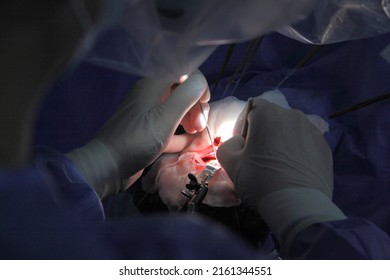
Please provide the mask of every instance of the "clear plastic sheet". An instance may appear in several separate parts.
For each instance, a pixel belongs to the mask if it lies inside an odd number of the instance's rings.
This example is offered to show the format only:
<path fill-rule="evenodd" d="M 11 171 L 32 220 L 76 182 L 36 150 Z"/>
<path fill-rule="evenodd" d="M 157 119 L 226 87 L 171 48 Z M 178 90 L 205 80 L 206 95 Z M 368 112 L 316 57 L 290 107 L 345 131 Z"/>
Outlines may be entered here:
<path fill-rule="evenodd" d="M 312 6 L 312 0 L 188 0 L 184 1 L 166 0 L 118 0 L 108 2 L 101 23 L 96 32 L 97 39 L 94 47 L 88 51 L 87 61 L 106 67 L 140 76 L 153 77 L 168 76 L 173 79 L 177 79 L 181 75 L 191 72 L 200 66 L 215 49 L 219 45 L 251 39 L 286 25 L 303 19 L 308 13 Z"/>
<path fill-rule="evenodd" d="M 358 39 L 380 35 L 390 31 L 390 0 L 325 0 L 327 1 L 317 0 L 312 11 L 306 19 L 292 26 L 283 27 L 279 32 L 289 37 L 305 43 L 316 44 L 326 44 Z"/>

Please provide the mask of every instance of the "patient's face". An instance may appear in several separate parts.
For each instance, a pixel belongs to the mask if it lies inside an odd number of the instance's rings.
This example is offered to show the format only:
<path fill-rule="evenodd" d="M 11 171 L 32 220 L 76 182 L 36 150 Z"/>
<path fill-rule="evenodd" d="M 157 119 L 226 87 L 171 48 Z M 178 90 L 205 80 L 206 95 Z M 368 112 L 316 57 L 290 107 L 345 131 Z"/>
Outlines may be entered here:
<path fill-rule="evenodd" d="M 164 203 L 172 210 L 179 210 L 185 205 L 186 197 L 181 193 L 189 182 L 188 175 L 190 173 L 199 176 L 208 163 L 219 166 L 215 153 L 219 146 L 233 135 L 234 125 L 238 116 L 245 106 L 245 102 L 241 101 L 233 97 L 229 97 L 211 104 L 208 125 L 213 138 L 213 143 L 210 145 L 210 137 L 207 131 L 205 130 L 197 134 L 191 145 L 185 150 L 177 154 L 164 154 L 155 162 L 147 175 L 143 178 L 142 185 L 143 190 L 150 192 L 158 191 L 159 195 Z M 232 182 L 223 168 L 220 168 L 208 182 L 209 190 L 203 202 L 211 206 L 224 207 L 228 207 L 240 204 L 240 200 L 236 193 Z"/>

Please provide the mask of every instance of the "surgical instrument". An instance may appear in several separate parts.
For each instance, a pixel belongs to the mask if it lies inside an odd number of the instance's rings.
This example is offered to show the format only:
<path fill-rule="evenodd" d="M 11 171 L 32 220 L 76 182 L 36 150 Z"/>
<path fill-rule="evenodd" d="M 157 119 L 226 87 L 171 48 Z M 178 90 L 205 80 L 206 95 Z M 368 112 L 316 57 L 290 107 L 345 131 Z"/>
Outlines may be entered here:
<path fill-rule="evenodd" d="M 345 114 L 349 112 L 357 110 L 386 99 L 389 98 L 390 98 L 390 93 L 386 93 L 386 94 L 375 97 L 356 104 L 348 107 L 332 114 L 328 117 L 330 118 L 334 118 Z"/>
<path fill-rule="evenodd" d="M 192 214 L 197 211 L 197 209 L 204 199 L 208 191 L 208 181 L 213 177 L 214 173 L 222 167 L 212 163 L 208 163 L 199 176 L 199 180 L 194 174 L 190 173 L 188 175 L 190 182 L 186 184 L 186 188 L 181 192 L 187 199 L 187 213 Z"/>

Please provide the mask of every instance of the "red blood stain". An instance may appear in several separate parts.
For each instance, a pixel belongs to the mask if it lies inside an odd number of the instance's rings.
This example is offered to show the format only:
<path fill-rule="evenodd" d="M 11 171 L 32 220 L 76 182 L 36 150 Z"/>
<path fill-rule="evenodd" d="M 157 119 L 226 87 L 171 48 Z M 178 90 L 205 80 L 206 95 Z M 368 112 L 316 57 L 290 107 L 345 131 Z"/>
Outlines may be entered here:
<path fill-rule="evenodd" d="M 214 138 L 214 143 L 212 144 L 216 147 L 219 147 L 221 143 L 221 137 L 219 136 Z"/>
<path fill-rule="evenodd" d="M 213 160 L 216 160 L 216 156 L 213 149 L 211 152 L 203 157 L 202 156 L 202 160 L 206 163 L 208 163 Z M 214 138 L 214 142 L 213 143 L 214 148 L 218 148 L 222 143 L 221 138 L 222 137 L 218 136 Z M 210 147 L 211 149 L 211 146 Z"/>

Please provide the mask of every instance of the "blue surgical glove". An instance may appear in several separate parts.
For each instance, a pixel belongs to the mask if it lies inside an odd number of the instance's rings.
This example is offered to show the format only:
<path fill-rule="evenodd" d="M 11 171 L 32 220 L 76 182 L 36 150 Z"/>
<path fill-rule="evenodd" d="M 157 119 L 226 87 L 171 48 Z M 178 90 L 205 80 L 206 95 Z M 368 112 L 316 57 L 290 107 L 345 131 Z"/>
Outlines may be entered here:
<path fill-rule="evenodd" d="M 300 231 L 314 223 L 344 219 L 346 215 L 332 202 L 333 184 L 333 163 L 331 151 L 319 129 L 310 123 L 307 118 L 301 111 L 286 109 L 259 98 L 255 98 L 252 109 L 247 116 L 248 130 L 246 139 L 240 135 L 234 136 L 219 147 L 217 155 L 219 161 L 232 180 L 242 201 L 258 211 L 273 233 L 283 249 L 288 252 L 295 237 Z"/>
<path fill-rule="evenodd" d="M 100 129 L 95 138 L 82 147 L 74 150 L 67 154 L 75 163 L 89 184 L 92 185 L 101 198 L 117 193 L 129 187 L 141 174 L 144 168 L 148 166 L 164 152 L 178 152 L 187 146 L 192 139 L 192 134 L 173 135 L 180 122 L 190 134 L 204 129 L 207 120 L 201 113 L 199 103 L 201 103 L 207 118 L 209 94 L 207 82 L 201 72 L 196 72 L 180 85 L 164 80 L 143 79 L 137 82 L 113 117 Z"/>

